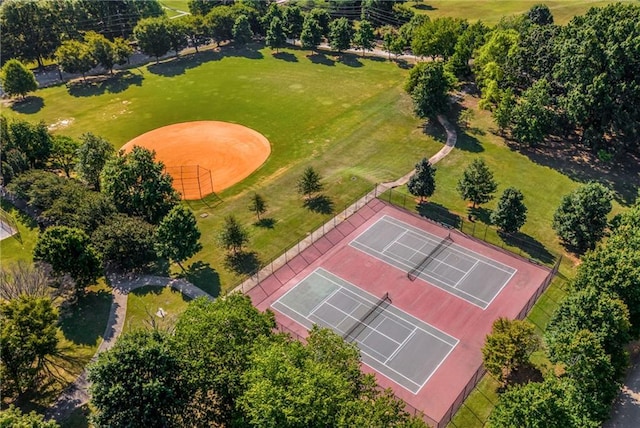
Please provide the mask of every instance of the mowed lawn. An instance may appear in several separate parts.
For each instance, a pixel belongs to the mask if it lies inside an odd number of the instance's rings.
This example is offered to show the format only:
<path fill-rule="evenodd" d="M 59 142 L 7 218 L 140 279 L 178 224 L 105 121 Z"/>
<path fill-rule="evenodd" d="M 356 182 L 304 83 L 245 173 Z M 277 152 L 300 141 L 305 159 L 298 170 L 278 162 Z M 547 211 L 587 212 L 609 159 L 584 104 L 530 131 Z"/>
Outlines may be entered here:
<path fill-rule="evenodd" d="M 251 240 L 248 249 L 254 250 L 263 262 L 279 254 L 331 215 L 312 212 L 302 206 L 302 200 L 296 192 L 296 181 L 306 166 L 313 166 L 324 177 L 325 193 L 333 203 L 334 213 L 380 182 L 394 179 L 408 172 L 418 159 L 434 153 L 443 145 L 423 133 L 420 120 L 413 116 L 411 102 L 402 89 L 408 72 L 395 64 L 378 58 L 366 58 L 350 55 L 342 58 L 286 49 L 275 55 L 269 49 L 251 50 L 226 47 L 219 53 L 210 51 L 173 61 L 136 68 L 120 78 L 90 85 L 72 84 L 43 89 L 34 94 L 42 100 L 42 108 L 20 107 L 13 113 L 31 121 L 41 120 L 62 125 L 55 132 L 76 137 L 90 131 L 108 139 L 117 148 L 136 136 L 155 128 L 173 123 L 197 120 L 220 120 L 243 124 L 264 134 L 272 143 L 272 153 L 266 163 L 247 179 L 222 193 L 222 204 L 214 196 L 204 202 L 189 202 L 197 217 L 202 234 L 203 251 L 187 263 L 197 262 L 210 271 L 198 285 L 215 294 L 219 289 L 228 290 L 242 279 L 224 268 L 224 253 L 216 240 L 225 216 L 233 213 L 250 230 Z M 255 219 L 248 209 L 249 197 L 258 191 L 266 200 L 270 210 L 265 215 L 276 220 L 273 229 L 251 226 Z"/>
<path fill-rule="evenodd" d="M 167 329 L 172 328 L 175 324 L 179 315 L 186 310 L 188 303 L 190 299 L 185 296 L 180 292 L 169 287 L 149 285 L 139 288 L 130 292 L 128 296 L 124 331 L 129 331 L 139 329 L 150 329 L 154 328 Z"/>
<path fill-rule="evenodd" d="M 448 16 L 456 18 L 467 19 L 472 22 L 480 20 L 489 25 L 493 25 L 499 22 L 501 18 L 525 13 L 533 6 L 539 4 L 546 4 L 552 13 L 556 24 L 567 24 L 574 16 L 585 14 L 590 7 L 601 7 L 617 1 L 587 0 L 548 0 L 544 1 L 534 0 L 420 0 L 408 2 L 416 12 L 426 14 L 432 18 Z"/>

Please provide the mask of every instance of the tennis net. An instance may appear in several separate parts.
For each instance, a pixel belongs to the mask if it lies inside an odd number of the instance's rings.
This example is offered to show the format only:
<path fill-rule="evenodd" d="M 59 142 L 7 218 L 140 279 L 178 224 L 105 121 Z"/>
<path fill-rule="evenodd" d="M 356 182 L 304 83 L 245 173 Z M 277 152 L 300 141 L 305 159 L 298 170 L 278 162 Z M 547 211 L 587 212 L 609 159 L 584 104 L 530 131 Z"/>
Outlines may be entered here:
<path fill-rule="evenodd" d="M 406 274 L 410 281 L 414 281 L 420 274 L 429 264 L 433 260 L 448 247 L 453 243 L 450 233 L 429 253 L 412 269 Z"/>
<path fill-rule="evenodd" d="M 378 309 L 380 309 L 385 302 L 390 302 L 389 294 L 387 291 L 379 300 L 364 316 L 359 319 L 357 319 L 353 326 L 350 327 L 342 336 L 346 341 L 350 342 L 354 341 L 357 337 L 382 311 L 376 313 Z"/>

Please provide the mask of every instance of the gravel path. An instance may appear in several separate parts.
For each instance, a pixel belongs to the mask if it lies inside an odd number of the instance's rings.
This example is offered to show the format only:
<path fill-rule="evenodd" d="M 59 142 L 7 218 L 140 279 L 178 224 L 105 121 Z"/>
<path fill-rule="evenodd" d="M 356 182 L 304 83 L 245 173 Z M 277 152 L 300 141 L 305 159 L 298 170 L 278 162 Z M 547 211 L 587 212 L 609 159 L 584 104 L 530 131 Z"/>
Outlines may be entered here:
<path fill-rule="evenodd" d="M 127 306 L 127 296 L 130 291 L 145 286 L 151 286 L 170 287 L 193 299 L 199 297 L 207 297 L 213 300 L 213 297 L 187 281 L 183 279 L 175 279 L 164 277 L 147 275 L 143 276 L 123 276 L 109 275 L 109 281 L 112 286 L 112 293 L 113 297 L 106 329 L 101 343 L 91 361 L 95 360 L 100 353 L 112 348 L 118 338 L 123 331 Z M 47 413 L 47 418 L 52 418 L 59 422 L 66 420 L 74 410 L 88 402 L 90 398 L 88 390 L 87 370 L 85 369 L 81 374 L 61 395 Z"/>

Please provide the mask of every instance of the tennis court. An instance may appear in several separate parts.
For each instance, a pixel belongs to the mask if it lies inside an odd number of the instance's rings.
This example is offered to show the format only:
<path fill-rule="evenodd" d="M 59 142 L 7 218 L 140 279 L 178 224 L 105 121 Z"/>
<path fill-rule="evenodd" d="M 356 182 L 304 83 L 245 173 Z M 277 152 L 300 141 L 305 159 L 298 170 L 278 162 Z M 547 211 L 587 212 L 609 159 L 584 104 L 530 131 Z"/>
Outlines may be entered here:
<path fill-rule="evenodd" d="M 409 280 L 421 279 L 469 302 L 485 310 L 516 273 L 516 269 L 455 244 L 451 234 L 444 237 L 438 237 L 394 218 L 384 215 L 350 243 L 351 246 L 408 273 Z"/>
<path fill-rule="evenodd" d="M 321 268 L 317 268 L 271 305 L 275 309 L 309 329 L 315 324 L 332 329 L 348 341 L 356 343 L 361 352 L 363 362 L 415 394 L 419 391 L 458 343 L 457 339 L 416 318 L 394 306 L 388 294 L 377 297 L 351 284 L 345 280 Z"/>

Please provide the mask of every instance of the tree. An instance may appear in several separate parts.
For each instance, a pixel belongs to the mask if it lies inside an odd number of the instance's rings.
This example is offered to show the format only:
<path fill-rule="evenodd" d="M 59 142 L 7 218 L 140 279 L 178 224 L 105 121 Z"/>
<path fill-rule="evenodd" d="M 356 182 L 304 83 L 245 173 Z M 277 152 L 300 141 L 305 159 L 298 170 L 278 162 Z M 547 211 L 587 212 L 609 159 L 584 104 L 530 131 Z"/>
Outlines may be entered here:
<path fill-rule="evenodd" d="M 375 37 L 373 27 L 370 22 L 366 20 L 362 20 L 359 25 L 356 31 L 353 39 L 355 47 L 362 49 L 363 55 L 365 55 L 365 51 L 373 49 L 374 45 Z"/>
<path fill-rule="evenodd" d="M 58 315 L 49 298 L 22 295 L 15 299 L 0 302 L 0 313 L 2 320 L 0 328 L 0 342 L 2 353 L 0 370 L 3 376 L 2 389 L 5 395 L 9 392 L 14 392 L 20 395 L 33 385 L 36 377 L 44 368 L 47 361 L 47 357 L 53 355 L 56 351 L 58 341 L 57 334 L 57 327 Z"/>
<path fill-rule="evenodd" d="M 19 95 L 21 99 L 24 99 L 27 93 L 37 90 L 38 84 L 32 71 L 30 70 L 19 61 L 14 59 L 11 59 L 5 63 L 0 72 L 0 81 L 4 92 L 11 97 L 15 95 Z"/>
<path fill-rule="evenodd" d="M 463 175 L 457 184 L 457 189 L 463 200 L 472 201 L 474 210 L 478 204 L 482 204 L 491 200 L 497 188 L 497 184 L 493 178 L 493 174 L 482 159 L 477 158 L 472 161 L 463 172 Z"/>
<path fill-rule="evenodd" d="M 20 120 L 15 120 L 8 123 L 6 137 L 8 136 L 7 140 L 3 142 L 3 146 L 8 150 L 15 149 L 24 154 L 28 162 L 29 168 L 44 168 L 49 158 L 52 144 L 52 138 L 44 122 L 33 124 L 29 122 Z"/>
<path fill-rule="evenodd" d="M 237 400 L 244 390 L 242 379 L 244 373 L 251 363 L 250 356 L 256 346 L 273 335 L 275 324 L 274 314 L 270 311 L 261 312 L 253 306 L 249 297 L 236 292 L 212 301 L 202 298 L 194 300 L 176 322 L 174 338 L 175 349 L 181 355 L 184 366 L 183 374 L 189 386 L 190 396 L 198 399 L 192 401 L 187 412 L 194 421 L 185 421 L 184 426 L 226 426 L 238 413 L 236 405 Z"/>
<path fill-rule="evenodd" d="M 514 187 L 508 187 L 503 193 L 500 198 L 496 209 L 491 214 L 491 222 L 497 226 L 502 232 L 510 234 L 517 232 L 524 224 L 526 220 L 527 209 L 523 202 L 524 196 L 519 190 Z"/>
<path fill-rule="evenodd" d="M 291 4 L 284 8 L 283 13 L 283 19 L 285 28 L 286 36 L 294 40 L 299 39 L 301 34 L 304 20 L 300 7 L 295 4 Z"/>
<path fill-rule="evenodd" d="M 537 25 L 552 25 L 554 22 L 553 16 L 551 12 L 548 7 L 544 4 L 537 4 L 530 8 L 526 15 L 530 21 Z"/>
<path fill-rule="evenodd" d="M 235 20 L 232 32 L 234 40 L 237 44 L 241 45 L 245 45 L 251 41 L 253 37 L 253 33 L 250 26 L 249 21 L 246 15 L 240 15 Z"/>
<path fill-rule="evenodd" d="M 199 52 L 198 49 L 199 46 L 206 44 L 209 37 L 209 30 L 207 27 L 204 17 L 200 15 L 192 15 L 181 17 L 185 25 L 186 31 L 188 37 L 195 49 L 197 54 Z"/>
<path fill-rule="evenodd" d="M 303 49 L 307 49 L 315 51 L 320 44 L 322 36 L 322 28 L 319 23 L 312 15 L 309 14 L 305 16 L 302 29 L 300 38 Z"/>
<path fill-rule="evenodd" d="M 133 53 L 133 49 L 126 40 L 118 36 L 114 41 L 114 59 L 116 64 L 121 65 L 127 64 L 129 61 L 129 59 Z"/>
<path fill-rule="evenodd" d="M 101 273 L 101 264 L 97 252 L 91 244 L 89 236 L 82 230 L 65 226 L 52 226 L 39 235 L 35 245 L 33 257 L 35 261 L 42 261 L 51 265 L 54 272 L 58 275 L 68 274 L 75 280 L 77 289 L 81 289 L 97 280 Z"/>
<path fill-rule="evenodd" d="M 78 150 L 78 157 L 76 167 L 76 171 L 80 179 L 90 185 L 96 190 L 100 191 L 100 174 L 105 164 L 114 155 L 115 150 L 109 142 L 102 138 L 89 133 L 86 133 L 81 136 L 81 144 Z"/>
<path fill-rule="evenodd" d="M 320 27 L 320 37 L 327 37 L 329 33 L 330 28 L 329 27 L 332 19 L 330 13 L 325 9 L 316 7 L 309 11 L 304 19 L 309 18 L 316 21 Z"/>
<path fill-rule="evenodd" d="M 589 330 L 598 338 L 605 352 L 611 356 L 611 362 L 616 371 L 616 375 L 622 374 L 627 365 L 628 359 L 623 347 L 630 339 L 629 311 L 625 304 L 616 295 L 610 296 L 594 288 L 590 288 L 573 294 L 563 301 L 553 316 L 545 333 L 545 340 L 551 357 L 562 356 L 564 348 L 580 330 Z"/>
<path fill-rule="evenodd" d="M 505 129 L 509 127 L 512 122 L 512 118 L 513 112 L 516 106 L 516 99 L 511 88 L 509 88 L 501 94 L 500 99 L 493 113 L 493 117 L 500 131 L 500 132 L 504 132 Z"/>
<path fill-rule="evenodd" d="M 198 229 L 195 217 L 191 211 L 181 205 L 175 205 L 160 222 L 156 231 L 156 250 L 159 256 L 176 262 L 184 272 L 181 262 L 191 257 L 201 250 L 202 246 L 199 241 L 201 234 Z"/>
<path fill-rule="evenodd" d="M 466 27 L 457 39 L 451 56 L 449 59 L 448 65 L 453 73 L 457 77 L 461 78 L 471 75 L 471 70 L 469 63 L 475 50 L 479 48 L 484 42 L 485 36 L 489 30 L 480 20 Z"/>
<path fill-rule="evenodd" d="M 251 199 L 250 210 L 255 213 L 259 222 L 261 214 L 265 213 L 267 209 L 267 206 L 266 202 L 262 196 L 256 193 L 255 192 Z"/>
<path fill-rule="evenodd" d="M 93 57 L 94 63 L 100 65 L 111 74 L 113 74 L 113 68 L 116 62 L 115 47 L 114 43 L 112 42 L 103 35 L 93 31 L 85 32 L 84 38 L 89 54 Z"/>
<path fill-rule="evenodd" d="M 94 423 L 98 426 L 120 427 L 141 426 L 172 426 L 176 417 L 181 414 L 188 398 L 181 378 L 180 361 L 177 353 L 171 349 L 170 336 L 157 330 L 149 331 L 139 330 L 123 334 L 111 349 L 99 354 L 97 360 L 89 366 L 88 380 L 90 380 L 91 402 L 96 411 L 93 416 Z"/>
<path fill-rule="evenodd" d="M 212 38 L 215 40 L 219 47 L 220 41 L 230 40 L 233 36 L 232 32 L 235 20 L 231 8 L 227 6 L 219 6 L 214 8 L 206 15 L 205 19 L 209 26 Z"/>
<path fill-rule="evenodd" d="M 87 44 L 76 40 L 69 40 L 62 43 L 62 45 L 56 50 L 55 55 L 56 61 L 62 70 L 70 74 L 81 73 L 84 79 L 86 79 L 86 73 L 96 65 L 96 61 L 92 56 Z"/>
<path fill-rule="evenodd" d="M 152 224 L 157 224 L 179 200 L 177 192 L 173 189 L 171 176 L 165 172 L 163 163 L 155 160 L 155 153 L 143 147 L 135 146 L 128 154 L 122 152 L 107 161 L 100 175 L 101 188 L 104 194 L 110 198 L 119 211 L 131 215 L 141 217 Z"/>
<path fill-rule="evenodd" d="M 343 17 L 330 22 L 330 29 L 329 40 L 331 48 L 338 51 L 339 53 L 350 48 L 353 31 L 351 23 L 345 18 Z"/>
<path fill-rule="evenodd" d="M 139 49 L 147 55 L 156 57 L 156 64 L 159 60 L 159 57 L 165 55 L 171 48 L 171 38 L 168 26 L 169 26 L 167 18 L 148 18 L 140 20 L 134 29 L 134 36 L 138 42 Z"/>
<path fill-rule="evenodd" d="M 478 49 L 473 62 L 473 70 L 476 76 L 476 81 L 483 92 L 483 99 L 486 99 L 485 90 L 493 83 L 499 87 L 499 83 L 504 79 L 504 67 L 509 57 L 517 49 L 519 34 L 515 29 L 502 29 L 496 28 L 490 33 L 486 35 L 486 42 Z"/>
<path fill-rule="evenodd" d="M 612 209 L 611 201 L 612 197 L 611 192 L 598 182 L 591 182 L 580 187 L 564 197 L 554 215 L 552 226 L 563 243 L 581 254 L 587 250 L 595 248 L 596 243 L 603 237 L 607 223 L 607 215 Z"/>
<path fill-rule="evenodd" d="M 426 158 L 424 158 L 415 165 L 415 172 L 409 179 L 407 183 L 407 188 L 412 195 L 420 197 L 420 203 L 422 204 L 425 197 L 430 197 L 434 192 L 436 187 L 435 180 L 435 169 Z"/>
<path fill-rule="evenodd" d="M 454 54 L 457 40 L 467 25 L 465 21 L 448 17 L 442 17 L 427 21 L 417 28 L 413 35 L 411 45 L 414 55 L 421 56 L 429 56 L 433 58 L 440 55 L 445 61 Z"/>
<path fill-rule="evenodd" d="M 563 428 L 596 427 L 596 424 L 580 424 L 576 422 L 576 416 L 575 403 L 572 403 L 570 389 L 566 382 L 551 377 L 543 382 L 530 382 L 524 385 L 511 387 L 503 394 L 489 417 L 488 426 L 492 428 L 514 428 L 518 427 L 539 428 Z"/>
<path fill-rule="evenodd" d="M 536 335 L 534 326 L 526 321 L 516 320 L 511 320 L 504 318 L 498 318 L 493 324 L 491 334 L 487 335 L 482 351 L 483 355 L 483 363 L 488 372 L 504 383 L 507 381 L 511 373 L 528 364 L 528 360 L 530 355 L 539 348 L 539 341 Z"/>
<path fill-rule="evenodd" d="M 0 427 L 27 428 L 59 428 L 59 426 L 54 420 L 45 421 L 44 416 L 33 411 L 29 413 L 24 413 L 12 404 L 4 410 L 0 411 Z"/>
<path fill-rule="evenodd" d="M 269 27 L 267 31 L 265 43 L 272 49 L 275 49 L 277 53 L 279 48 L 284 46 L 286 42 L 286 36 L 283 29 L 282 22 L 279 18 L 275 17 L 275 18 L 271 20 Z"/>
<path fill-rule="evenodd" d="M 523 93 L 519 101 L 512 110 L 511 117 L 512 134 L 515 140 L 529 146 L 534 146 L 543 142 L 546 136 L 552 128 L 555 116 L 548 106 L 552 105 L 550 92 L 551 88 L 547 80 L 543 78 L 535 83 Z"/>
<path fill-rule="evenodd" d="M 246 231 L 233 215 L 231 215 L 225 218 L 225 223 L 219 237 L 220 245 L 227 250 L 231 250 L 234 255 L 242 251 L 242 247 L 249 241 L 248 233 Z"/>
<path fill-rule="evenodd" d="M 122 214 L 115 214 L 105 220 L 103 224 L 96 228 L 90 237 L 94 246 L 102 255 L 105 264 L 112 263 L 124 270 L 140 269 L 157 259 L 155 248 L 155 229 L 152 225 L 137 217 L 132 217 Z M 176 240 L 181 239 L 176 235 Z"/>
<path fill-rule="evenodd" d="M 316 193 L 322 191 L 323 187 L 320 175 L 310 166 L 305 169 L 302 176 L 298 179 L 297 186 L 298 193 L 304 196 L 307 201 Z"/>
<path fill-rule="evenodd" d="M 70 177 L 70 173 L 73 169 L 76 163 L 77 153 L 80 143 L 70 137 L 61 135 L 55 135 L 52 139 L 52 144 L 50 156 L 50 160 L 54 168 L 62 170 L 69 179 Z"/>
<path fill-rule="evenodd" d="M 22 295 L 34 297 L 49 297 L 51 294 L 50 266 L 42 263 L 31 263 L 23 260 L 19 260 L 11 263 L 4 263 L 0 270 L 0 299 L 7 301 L 18 298 Z"/>
<path fill-rule="evenodd" d="M 179 52 L 184 48 L 188 46 L 188 37 L 189 30 L 187 24 L 181 20 L 174 19 L 167 22 L 167 30 L 171 48 L 174 52 L 176 57 L 179 57 Z"/>
<path fill-rule="evenodd" d="M 445 111 L 448 106 L 449 100 L 448 93 L 453 87 L 456 78 L 444 68 L 443 62 L 421 62 L 410 71 L 409 78 L 405 85 L 405 89 L 410 95 L 413 101 L 414 107 L 414 113 L 421 118 L 429 118 Z"/>

